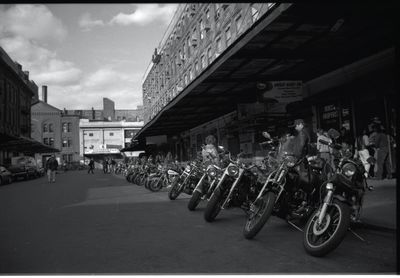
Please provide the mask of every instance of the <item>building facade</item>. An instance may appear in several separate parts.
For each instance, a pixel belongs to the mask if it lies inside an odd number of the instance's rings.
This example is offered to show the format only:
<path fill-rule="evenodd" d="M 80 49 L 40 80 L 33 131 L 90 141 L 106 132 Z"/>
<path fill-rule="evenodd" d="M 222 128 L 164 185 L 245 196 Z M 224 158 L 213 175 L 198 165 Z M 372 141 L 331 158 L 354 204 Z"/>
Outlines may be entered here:
<path fill-rule="evenodd" d="M 108 155 L 119 154 L 121 149 L 129 145 L 132 139 L 135 135 L 143 126 L 143 122 L 136 122 L 116 121 L 112 122 L 104 121 L 90 121 L 87 119 L 80 119 L 80 125 L 79 123 L 80 130 L 79 134 L 80 142 L 80 154 L 81 160 L 85 160 L 85 157 L 93 156 L 97 158 L 94 159 L 100 160 Z"/>
<path fill-rule="evenodd" d="M 296 118 L 303 118 L 310 130 L 336 128 L 345 128 L 355 139 L 370 124 L 373 118 L 378 117 L 388 134 L 396 138 L 396 118 L 398 107 L 396 102 L 394 69 L 395 53 L 393 14 L 384 6 L 367 5 L 356 16 L 357 6 L 287 3 L 267 4 L 205 4 L 180 4 L 169 28 L 153 56 L 143 82 L 144 127 L 134 139 L 161 137 L 167 135 L 171 150 L 182 160 L 191 159 L 207 134 L 215 134 L 219 143 L 236 153 L 242 151 L 254 156 L 263 155 L 259 143 L 263 141 L 260 132 L 267 130 L 275 134 L 287 129 Z M 391 154 L 395 165 L 394 150 Z"/>
<path fill-rule="evenodd" d="M 47 103 L 47 87 L 43 85 L 42 90 L 43 95 L 42 99 L 33 104 L 31 110 L 31 116 L 32 120 L 31 124 L 32 128 L 31 137 L 36 140 L 41 142 L 45 145 L 58 149 L 60 152 L 56 154 L 56 158 L 60 164 L 79 163 L 79 116 L 73 115 L 65 115 L 63 111 Z M 36 162 L 44 164 L 51 153 L 39 153 L 35 155 Z"/>
<path fill-rule="evenodd" d="M 145 75 L 142 87 L 143 91 L 144 120 L 145 124 L 155 117 L 163 108 L 197 77 L 234 42 L 264 14 L 276 4 L 270 3 L 205 3 L 192 4 L 180 4 L 163 39 L 153 55 L 151 63 Z"/>
<path fill-rule="evenodd" d="M 0 143 L 4 144 L 10 139 L 14 140 L 22 137 L 25 138 L 30 138 L 31 128 L 30 124 L 31 120 L 31 102 L 33 97 L 38 94 L 38 87 L 33 81 L 29 80 L 29 71 L 23 71 L 21 65 L 13 61 L 4 50 L 0 46 Z M 17 151 L 10 151 L 5 144 L 0 150 L 0 164 L 7 164 L 11 162 L 11 157 L 19 155 Z"/>

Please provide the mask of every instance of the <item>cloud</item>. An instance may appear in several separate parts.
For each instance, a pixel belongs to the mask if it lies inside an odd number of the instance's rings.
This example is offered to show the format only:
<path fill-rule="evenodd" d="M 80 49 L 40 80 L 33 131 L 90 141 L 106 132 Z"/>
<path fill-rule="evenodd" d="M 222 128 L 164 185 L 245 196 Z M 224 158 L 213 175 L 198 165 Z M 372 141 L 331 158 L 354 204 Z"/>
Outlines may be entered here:
<path fill-rule="evenodd" d="M 179 4 L 168 4 L 164 5 L 160 4 L 135 4 L 136 10 L 130 14 L 120 13 L 111 19 L 112 20 L 108 23 L 112 25 L 114 24 L 121 25 L 125 26 L 133 24 L 141 25 L 143 26 L 151 23 L 155 21 L 160 21 L 166 23 L 164 24 L 169 24 L 176 9 Z"/>
<path fill-rule="evenodd" d="M 25 4 L 23 5 L 18 5 L 12 6 L 7 10 L 0 9 L 0 36 L 6 36 L 10 34 L 15 36 L 19 36 L 33 40 L 63 41 L 67 35 L 67 30 L 59 19 L 57 19 L 47 7 L 43 5 L 33 5 Z"/>
<path fill-rule="evenodd" d="M 36 84 L 57 85 L 55 84 L 64 85 L 76 82 L 81 77 L 81 70 L 74 66 L 72 62 L 62 60 L 58 58 L 56 52 L 52 51 L 45 47 L 50 42 L 54 42 L 59 43 L 66 38 L 67 31 L 60 20 L 56 18 L 46 6 L 40 5 L 15 5 L 5 10 L 0 8 L 0 44 L 5 50 L 11 58 L 19 63 L 23 66 L 23 70 L 28 70 L 30 73 L 30 79 L 35 81 Z"/>
<path fill-rule="evenodd" d="M 105 25 L 103 21 L 101 20 L 94 20 L 92 19 L 90 14 L 88 13 L 86 13 L 82 15 L 79 21 L 79 25 L 82 29 L 84 31 L 89 31 L 93 28 L 97 26 L 103 26 Z"/>

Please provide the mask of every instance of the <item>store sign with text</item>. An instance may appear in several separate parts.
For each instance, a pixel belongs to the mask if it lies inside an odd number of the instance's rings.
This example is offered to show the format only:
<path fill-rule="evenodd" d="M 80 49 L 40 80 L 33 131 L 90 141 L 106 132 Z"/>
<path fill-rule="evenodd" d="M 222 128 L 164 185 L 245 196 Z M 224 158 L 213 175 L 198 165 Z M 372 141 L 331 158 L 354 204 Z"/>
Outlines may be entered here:
<path fill-rule="evenodd" d="M 303 94 L 302 81 L 272 81 L 267 85 L 268 90 L 264 91 L 262 98 L 266 100 L 269 99 L 273 99 L 281 103 L 289 103 L 303 100 Z"/>

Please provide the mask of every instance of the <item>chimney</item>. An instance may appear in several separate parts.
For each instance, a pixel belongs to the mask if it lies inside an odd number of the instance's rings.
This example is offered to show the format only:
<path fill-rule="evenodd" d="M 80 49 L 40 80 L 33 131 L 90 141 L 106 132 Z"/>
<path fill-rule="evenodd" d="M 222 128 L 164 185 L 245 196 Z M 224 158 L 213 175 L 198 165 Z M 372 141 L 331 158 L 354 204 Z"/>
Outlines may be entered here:
<path fill-rule="evenodd" d="M 42 98 L 43 102 L 47 103 L 47 87 L 48 86 L 44 85 L 42 87 Z"/>

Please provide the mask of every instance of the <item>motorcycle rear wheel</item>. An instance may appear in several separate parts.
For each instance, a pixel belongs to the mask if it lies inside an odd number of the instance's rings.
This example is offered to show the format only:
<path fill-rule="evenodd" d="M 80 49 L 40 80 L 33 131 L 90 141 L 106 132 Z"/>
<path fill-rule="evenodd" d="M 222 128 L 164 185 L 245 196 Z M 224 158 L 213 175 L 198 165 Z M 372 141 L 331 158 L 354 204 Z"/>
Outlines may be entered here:
<path fill-rule="evenodd" d="M 219 213 L 224 200 L 223 197 L 223 193 L 220 188 L 216 188 L 208 203 L 207 204 L 204 214 L 204 218 L 207 222 L 211 222 L 214 221 L 216 217 Z"/>
<path fill-rule="evenodd" d="M 201 195 L 202 195 L 199 191 L 195 190 L 192 195 L 188 204 L 188 209 L 191 211 L 195 210 L 199 203 L 200 203 L 201 199 Z"/>
<path fill-rule="evenodd" d="M 263 227 L 270 217 L 272 213 L 275 203 L 277 196 L 274 192 L 268 192 L 263 196 L 250 205 L 255 208 L 253 212 L 249 215 L 247 219 L 243 230 L 243 234 L 246 239 L 251 239 L 258 234 L 258 233 Z"/>
<path fill-rule="evenodd" d="M 303 240 L 303 245 L 307 253 L 313 256 L 319 257 L 323 256 L 337 248 L 344 238 L 350 225 L 350 206 L 335 199 L 332 204 L 329 206 L 322 224 L 320 225 L 317 224 L 318 215 L 318 211 L 313 212 L 306 225 Z"/>

